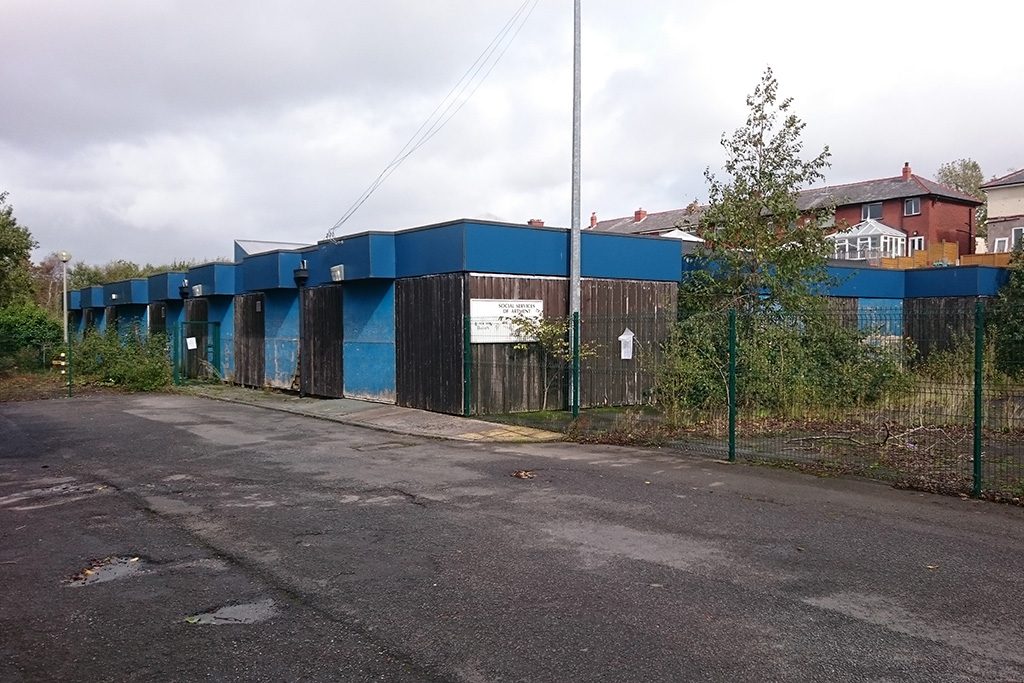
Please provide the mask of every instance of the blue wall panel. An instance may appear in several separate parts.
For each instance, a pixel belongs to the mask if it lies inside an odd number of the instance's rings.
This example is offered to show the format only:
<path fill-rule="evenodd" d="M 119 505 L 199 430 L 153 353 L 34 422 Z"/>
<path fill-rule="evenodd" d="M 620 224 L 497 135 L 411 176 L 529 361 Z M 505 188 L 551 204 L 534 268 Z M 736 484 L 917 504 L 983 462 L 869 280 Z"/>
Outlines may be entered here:
<path fill-rule="evenodd" d="M 395 332 L 394 309 L 394 282 L 386 280 L 346 281 L 343 292 L 343 320 L 344 330 L 343 353 L 344 396 L 386 402 L 395 402 Z"/>
<path fill-rule="evenodd" d="M 674 239 L 643 237 L 633 237 L 603 233 L 582 233 L 581 238 L 581 272 L 583 277 L 678 282 L 682 277 L 681 243 Z"/>
<path fill-rule="evenodd" d="M 520 274 L 528 275 L 567 276 L 569 241 L 569 233 L 563 230 L 482 224 L 469 222 L 465 224 L 465 261 L 463 269 L 472 272 Z"/>
<path fill-rule="evenodd" d="M 235 280 L 236 264 L 210 263 L 191 268 L 188 273 L 188 278 L 190 286 L 202 285 L 203 289 L 201 296 L 222 295 L 232 295 L 236 293 Z"/>
<path fill-rule="evenodd" d="M 395 239 L 396 277 L 412 277 L 437 273 L 466 271 L 464 247 L 465 226 L 459 223 L 397 233 Z"/>
<path fill-rule="evenodd" d="M 877 299 L 884 298 L 902 299 L 905 295 L 905 271 L 865 268 L 827 267 L 828 274 L 834 282 L 824 288 L 823 294 L 831 296 L 844 297 L 873 298 Z"/>
<path fill-rule="evenodd" d="M 906 289 L 906 298 L 935 297 L 994 296 L 1007 278 L 1006 269 L 983 266 L 962 266 L 955 267 L 920 269 L 906 271 L 907 284 Z"/>
<path fill-rule="evenodd" d="M 276 388 L 290 389 L 297 386 L 299 343 L 299 306 L 297 289 L 278 289 L 265 292 L 264 298 L 265 350 L 265 382 Z"/>
<path fill-rule="evenodd" d="M 219 322 L 221 366 L 220 370 L 223 378 L 230 381 L 233 377 L 234 367 L 233 344 L 233 332 L 234 298 L 230 296 L 211 296 L 205 297 L 208 301 L 209 314 L 210 322 Z"/>
<path fill-rule="evenodd" d="M 861 298 L 858 302 L 858 322 L 860 329 L 873 331 L 878 334 L 889 336 L 903 336 L 903 300 L 886 298 Z"/>
<path fill-rule="evenodd" d="M 148 296 L 150 301 L 153 302 L 164 300 L 176 300 L 180 299 L 179 288 L 183 281 L 188 278 L 188 273 L 180 271 L 173 271 L 153 275 L 148 278 Z"/>
<path fill-rule="evenodd" d="M 72 291 L 68 292 L 68 310 L 79 310 L 82 308 L 81 299 L 81 291 L 77 290 Z"/>

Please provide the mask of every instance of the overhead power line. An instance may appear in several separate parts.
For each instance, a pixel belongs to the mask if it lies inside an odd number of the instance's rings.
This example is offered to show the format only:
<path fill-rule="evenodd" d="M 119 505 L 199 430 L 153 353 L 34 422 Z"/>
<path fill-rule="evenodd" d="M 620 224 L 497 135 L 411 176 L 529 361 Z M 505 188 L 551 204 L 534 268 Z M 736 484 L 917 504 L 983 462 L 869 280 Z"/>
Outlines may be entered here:
<path fill-rule="evenodd" d="M 438 133 L 463 108 L 485 81 L 512 44 L 536 7 L 540 0 L 524 0 L 496 35 L 411 137 L 327 233 L 326 239 L 335 239 L 337 231 L 344 225 L 401 164 Z"/>

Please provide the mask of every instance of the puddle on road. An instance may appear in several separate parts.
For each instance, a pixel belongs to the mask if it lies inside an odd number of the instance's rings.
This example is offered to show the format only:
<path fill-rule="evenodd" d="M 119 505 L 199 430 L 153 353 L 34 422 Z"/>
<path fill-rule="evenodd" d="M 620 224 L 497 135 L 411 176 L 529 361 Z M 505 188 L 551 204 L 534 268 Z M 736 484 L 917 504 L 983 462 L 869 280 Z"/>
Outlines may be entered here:
<path fill-rule="evenodd" d="M 96 560 L 65 582 L 65 586 L 74 588 L 121 579 L 138 574 L 145 567 L 146 562 L 138 557 L 108 557 L 101 560 Z"/>
<path fill-rule="evenodd" d="M 264 621 L 276 615 L 278 611 L 272 598 L 255 602 L 236 605 L 228 605 L 212 611 L 186 617 L 185 622 L 190 624 L 203 625 L 253 624 Z"/>

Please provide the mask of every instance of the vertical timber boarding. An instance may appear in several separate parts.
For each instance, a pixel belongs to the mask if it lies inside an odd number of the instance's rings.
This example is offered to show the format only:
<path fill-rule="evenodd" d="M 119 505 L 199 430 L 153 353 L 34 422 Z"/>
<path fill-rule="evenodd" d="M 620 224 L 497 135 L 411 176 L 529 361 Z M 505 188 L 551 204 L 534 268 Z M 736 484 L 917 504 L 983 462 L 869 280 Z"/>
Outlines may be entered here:
<path fill-rule="evenodd" d="M 859 313 L 859 299 L 854 297 L 826 297 L 826 302 L 827 310 L 833 320 L 837 320 L 842 327 L 847 330 L 858 330 L 860 326 Z"/>
<path fill-rule="evenodd" d="M 463 317 L 468 311 L 468 302 L 465 296 L 465 275 L 460 272 L 396 280 L 395 286 L 396 354 L 396 405 L 452 414 L 463 414 Z"/>
<path fill-rule="evenodd" d="M 487 414 L 536 411 L 544 409 L 561 410 L 566 407 L 568 379 L 566 368 L 556 362 L 545 362 L 537 345 L 532 345 L 526 350 L 517 350 L 512 343 L 476 343 L 471 346 L 473 379 L 472 386 L 472 414 Z M 564 278 L 526 278 L 511 276 L 469 275 L 467 281 L 468 299 L 500 299 L 543 300 L 545 319 L 564 319 L 568 308 L 568 284 Z"/>
<path fill-rule="evenodd" d="M 197 379 L 206 376 L 206 365 L 209 340 L 209 305 L 208 300 L 199 298 L 189 298 L 184 301 L 184 320 L 179 347 L 183 358 L 183 374 L 186 379 Z M 196 340 L 196 349 L 191 350 L 187 348 L 186 339 L 193 336 Z"/>
<path fill-rule="evenodd" d="M 148 305 L 148 330 L 150 335 L 167 333 L 166 316 L 167 306 L 165 302 L 159 302 L 157 303 L 152 303 Z"/>
<path fill-rule="evenodd" d="M 944 351 L 952 349 L 959 343 L 973 339 L 976 297 L 928 297 L 904 299 L 903 330 L 903 337 L 910 337 L 923 358 L 935 351 Z"/>
<path fill-rule="evenodd" d="M 300 289 L 300 309 L 301 331 L 299 363 L 300 367 L 300 391 L 305 394 L 324 397 L 339 398 L 344 395 L 343 368 L 343 285 L 327 285 L 320 287 L 304 288 Z"/>
<path fill-rule="evenodd" d="M 262 292 L 235 296 L 234 304 L 234 353 L 235 361 L 234 382 L 240 385 L 259 388 L 265 384 L 265 297 Z"/>
<path fill-rule="evenodd" d="M 118 314 L 116 306 L 106 306 L 104 314 L 104 322 L 106 330 L 117 330 L 118 326 Z"/>
<path fill-rule="evenodd" d="M 635 405 L 649 402 L 655 386 L 658 367 L 663 356 L 663 345 L 668 339 L 677 316 L 678 284 L 673 282 L 601 279 L 584 279 L 581 284 L 581 343 L 596 349 L 595 355 L 581 360 L 581 407 Z M 635 334 L 634 354 L 631 360 L 621 360 L 619 337 L 627 327 Z"/>
<path fill-rule="evenodd" d="M 95 328 L 95 314 L 92 308 L 86 308 L 82 310 L 83 324 L 83 333 Z"/>

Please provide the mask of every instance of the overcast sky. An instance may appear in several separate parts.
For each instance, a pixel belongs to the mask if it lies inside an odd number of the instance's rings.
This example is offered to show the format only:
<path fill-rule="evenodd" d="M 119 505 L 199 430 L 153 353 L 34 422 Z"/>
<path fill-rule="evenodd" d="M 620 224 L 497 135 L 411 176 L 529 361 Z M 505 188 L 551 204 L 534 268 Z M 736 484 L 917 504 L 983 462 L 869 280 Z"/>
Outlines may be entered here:
<path fill-rule="evenodd" d="M 5 0 L 0 48 L 0 187 L 40 244 L 37 256 L 62 248 L 93 264 L 117 258 L 151 262 L 230 255 L 233 238 L 314 242 L 323 236 L 415 131 L 520 5 L 522 0 L 230 1 Z M 601 219 L 678 207 L 707 196 L 702 171 L 723 164 L 720 136 L 743 123 L 745 99 L 769 64 L 804 121 L 808 156 L 827 143 L 833 154 L 828 184 L 898 175 L 904 161 L 931 178 L 941 162 L 972 156 L 989 176 L 1024 166 L 1024 52 L 1019 45 L 1024 3 L 994 0 L 967 2 L 864 0 L 858 3 L 642 0 L 583 0 L 583 218 L 595 210 Z M 570 216 L 572 1 L 541 0 L 518 37 L 474 97 L 440 133 L 416 152 L 345 225 L 343 232 L 410 227 L 463 217 L 485 217 L 523 223 L 531 217 L 567 227 Z"/>

